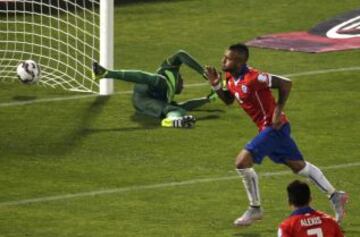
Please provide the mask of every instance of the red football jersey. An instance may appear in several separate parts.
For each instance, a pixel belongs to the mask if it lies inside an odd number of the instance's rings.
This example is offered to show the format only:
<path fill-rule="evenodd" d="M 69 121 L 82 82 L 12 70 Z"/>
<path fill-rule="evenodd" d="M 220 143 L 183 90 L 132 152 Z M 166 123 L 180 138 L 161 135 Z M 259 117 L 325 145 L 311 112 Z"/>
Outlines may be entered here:
<path fill-rule="evenodd" d="M 272 125 L 272 118 L 274 110 L 276 106 L 276 102 L 270 90 L 271 86 L 271 75 L 267 73 L 262 73 L 255 69 L 249 68 L 245 68 L 244 72 L 241 74 L 239 78 L 235 78 L 229 73 L 225 73 L 226 79 L 226 85 L 228 90 L 236 99 L 240 105 L 252 119 L 256 124 L 260 131 L 267 127 Z M 284 113 L 282 113 L 281 118 L 281 123 L 286 123 L 287 119 Z"/>
<path fill-rule="evenodd" d="M 342 237 L 344 236 L 341 231 L 339 226 L 334 219 L 330 216 L 322 212 L 314 210 L 310 208 L 303 208 L 296 211 L 289 217 L 280 224 L 278 232 L 278 237 Z"/>

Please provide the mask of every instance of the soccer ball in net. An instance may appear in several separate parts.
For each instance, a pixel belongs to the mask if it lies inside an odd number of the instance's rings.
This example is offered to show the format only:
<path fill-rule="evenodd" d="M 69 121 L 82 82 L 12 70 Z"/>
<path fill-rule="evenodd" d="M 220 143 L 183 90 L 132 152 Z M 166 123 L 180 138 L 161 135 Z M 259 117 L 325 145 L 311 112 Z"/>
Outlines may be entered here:
<path fill-rule="evenodd" d="M 17 75 L 21 82 L 25 84 L 33 84 L 40 80 L 40 73 L 41 73 L 39 65 L 34 61 L 32 60 L 27 60 L 25 61 L 20 63 L 17 67 Z"/>

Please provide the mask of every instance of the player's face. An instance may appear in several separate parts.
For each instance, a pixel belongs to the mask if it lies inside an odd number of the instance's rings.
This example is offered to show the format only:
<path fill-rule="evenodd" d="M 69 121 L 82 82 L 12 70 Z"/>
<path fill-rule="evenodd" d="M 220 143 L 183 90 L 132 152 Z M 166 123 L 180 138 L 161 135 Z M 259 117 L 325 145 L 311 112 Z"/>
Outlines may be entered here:
<path fill-rule="evenodd" d="M 240 54 L 238 52 L 230 50 L 226 50 L 222 59 L 222 70 L 225 72 L 235 72 L 239 70 L 245 62 L 244 61 Z"/>

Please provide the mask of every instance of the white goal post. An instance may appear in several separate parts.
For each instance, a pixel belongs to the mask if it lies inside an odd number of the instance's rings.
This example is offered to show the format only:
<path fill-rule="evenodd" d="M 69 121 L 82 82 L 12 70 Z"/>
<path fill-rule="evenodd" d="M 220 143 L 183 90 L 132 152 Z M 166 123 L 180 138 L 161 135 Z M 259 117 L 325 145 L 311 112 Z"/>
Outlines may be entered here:
<path fill-rule="evenodd" d="M 113 69 L 114 57 L 114 51 L 113 46 L 114 48 L 114 0 L 100 0 L 100 60 L 100 64 L 109 69 Z M 100 95 L 107 95 L 112 94 L 114 90 L 113 87 L 113 79 L 100 79 Z"/>
<path fill-rule="evenodd" d="M 113 69 L 114 45 L 114 0 L 0 0 L 0 83 L 10 83 L 17 81 L 16 68 L 21 61 L 31 59 L 37 62 L 41 66 L 42 75 L 38 85 L 74 91 L 97 93 L 103 95 L 110 95 L 114 92 L 112 79 L 103 79 L 99 82 L 92 79 L 92 61 L 98 61 L 102 65 L 108 68 Z"/>

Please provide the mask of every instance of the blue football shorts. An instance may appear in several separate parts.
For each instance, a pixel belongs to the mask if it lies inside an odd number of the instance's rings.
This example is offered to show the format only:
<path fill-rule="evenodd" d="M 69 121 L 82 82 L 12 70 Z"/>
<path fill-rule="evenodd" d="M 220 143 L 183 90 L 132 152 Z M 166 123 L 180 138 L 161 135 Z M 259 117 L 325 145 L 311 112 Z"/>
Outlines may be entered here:
<path fill-rule="evenodd" d="M 278 130 L 271 127 L 268 127 L 263 130 L 245 146 L 245 149 L 249 151 L 252 155 L 253 161 L 259 165 L 266 155 L 274 162 L 277 163 L 285 163 L 286 160 L 303 160 L 303 157 L 291 135 L 291 131 L 290 124 L 286 123 Z"/>

